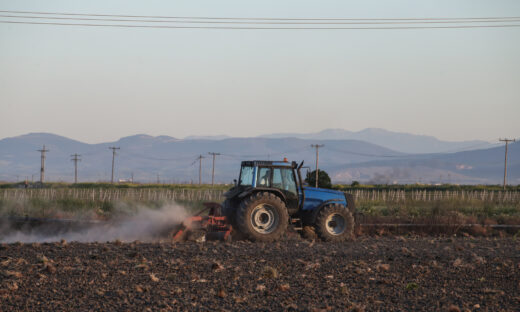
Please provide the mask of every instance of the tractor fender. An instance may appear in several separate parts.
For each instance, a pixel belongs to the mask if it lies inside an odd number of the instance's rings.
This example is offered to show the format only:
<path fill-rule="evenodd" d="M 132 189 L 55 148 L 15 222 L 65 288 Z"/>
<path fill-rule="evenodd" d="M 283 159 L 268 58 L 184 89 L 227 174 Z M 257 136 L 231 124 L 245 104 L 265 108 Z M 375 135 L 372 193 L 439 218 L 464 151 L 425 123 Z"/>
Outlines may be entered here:
<path fill-rule="evenodd" d="M 252 194 L 252 193 L 261 192 L 267 192 L 272 193 L 279 197 L 284 203 L 287 203 L 286 198 L 286 196 L 280 190 L 271 188 L 262 188 L 256 187 L 258 188 L 251 188 L 246 190 L 238 195 L 238 198 L 242 199 Z"/>
<path fill-rule="evenodd" d="M 331 204 L 338 203 L 343 205 L 343 199 L 330 199 L 332 200 L 327 200 L 323 202 L 316 208 L 311 211 L 307 211 L 305 218 L 304 217 L 305 224 L 309 225 L 313 225 L 316 223 L 316 219 L 320 211 L 326 206 Z"/>

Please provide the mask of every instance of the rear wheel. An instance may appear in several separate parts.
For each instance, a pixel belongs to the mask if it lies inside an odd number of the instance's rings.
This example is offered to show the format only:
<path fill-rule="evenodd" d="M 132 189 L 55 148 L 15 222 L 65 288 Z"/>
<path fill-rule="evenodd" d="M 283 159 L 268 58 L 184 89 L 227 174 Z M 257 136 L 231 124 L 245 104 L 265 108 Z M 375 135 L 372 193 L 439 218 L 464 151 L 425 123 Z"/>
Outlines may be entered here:
<path fill-rule="evenodd" d="M 288 223 L 288 213 L 284 202 L 278 197 L 271 193 L 265 192 L 260 192 L 252 195 L 248 198 L 242 201 L 237 211 L 236 222 L 239 229 L 248 239 L 255 241 L 273 241 L 279 239 L 286 231 Z"/>
<path fill-rule="evenodd" d="M 352 238 L 354 227 L 354 219 L 348 208 L 339 204 L 333 204 L 324 207 L 318 214 L 316 222 L 316 230 L 320 238 L 326 241 L 335 241 L 333 242 L 345 241 Z"/>
<path fill-rule="evenodd" d="M 230 223 L 233 225 L 235 217 L 235 210 L 230 199 L 226 199 L 222 204 L 222 214 L 228 219 L 229 223 Z"/>
<path fill-rule="evenodd" d="M 241 240 L 245 239 L 244 235 L 238 230 L 238 228 L 236 220 L 237 209 L 236 204 L 236 200 L 227 199 L 223 202 L 222 207 L 222 213 L 227 219 L 228 223 L 232 226 L 231 239 L 234 241 Z"/>

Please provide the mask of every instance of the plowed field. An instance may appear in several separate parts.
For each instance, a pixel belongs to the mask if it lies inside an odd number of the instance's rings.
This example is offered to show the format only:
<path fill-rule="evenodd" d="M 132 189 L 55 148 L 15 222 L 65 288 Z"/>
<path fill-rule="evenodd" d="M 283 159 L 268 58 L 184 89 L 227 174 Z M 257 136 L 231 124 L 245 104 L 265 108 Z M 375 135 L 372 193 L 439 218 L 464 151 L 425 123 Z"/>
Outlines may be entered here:
<path fill-rule="evenodd" d="M 51 311 L 68 310 L 139 311 L 147 310 L 244 311 L 319 311 L 323 310 L 344 311 L 518 311 L 520 306 L 520 243 L 513 238 L 429 237 L 406 238 L 402 237 L 362 237 L 353 242 L 338 244 L 305 241 L 297 239 L 269 244 L 245 242 L 222 243 L 216 242 L 171 244 L 167 243 L 76 243 L 6 244 L 0 245 L 0 311 Z"/>

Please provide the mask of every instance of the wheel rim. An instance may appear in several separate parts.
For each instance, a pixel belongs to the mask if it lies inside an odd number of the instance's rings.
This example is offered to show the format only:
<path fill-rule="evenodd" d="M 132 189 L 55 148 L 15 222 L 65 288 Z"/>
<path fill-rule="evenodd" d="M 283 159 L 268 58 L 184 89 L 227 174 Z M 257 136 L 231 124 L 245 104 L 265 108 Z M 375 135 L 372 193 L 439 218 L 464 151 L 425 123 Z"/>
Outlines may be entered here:
<path fill-rule="evenodd" d="M 326 228 L 329 234 L 334 235 L 339 235 L 345 232 L 346 228 L 346 222 L 345 218 L 341 215 L 336 213 L 329 215 L 326 220 Z"/>
<path fill-rule="evenodd" d="M 266 204 L 257 205 L 253 210 L 251 214 L 251 222 L 253 229 L 257 232 L 261 234 L 268 234 L 273 232 L 277 228 L 279 221 L 278 214 L 274 207 L 270 205 Z"/>

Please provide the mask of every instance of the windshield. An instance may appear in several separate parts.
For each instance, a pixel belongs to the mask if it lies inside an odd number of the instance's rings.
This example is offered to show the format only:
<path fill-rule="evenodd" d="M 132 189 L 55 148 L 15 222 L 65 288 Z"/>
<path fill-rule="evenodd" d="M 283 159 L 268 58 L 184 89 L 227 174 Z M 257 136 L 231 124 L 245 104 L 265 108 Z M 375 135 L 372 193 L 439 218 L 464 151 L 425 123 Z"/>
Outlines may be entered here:
<path fill-rule="evenodd" d="M 251 186 L 253 181 L 254 167 L 250 166 L 244 166 L 241 168 L 241 172 L 239 181 L 239 185 Z"/>

